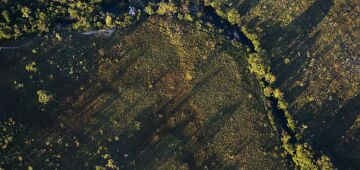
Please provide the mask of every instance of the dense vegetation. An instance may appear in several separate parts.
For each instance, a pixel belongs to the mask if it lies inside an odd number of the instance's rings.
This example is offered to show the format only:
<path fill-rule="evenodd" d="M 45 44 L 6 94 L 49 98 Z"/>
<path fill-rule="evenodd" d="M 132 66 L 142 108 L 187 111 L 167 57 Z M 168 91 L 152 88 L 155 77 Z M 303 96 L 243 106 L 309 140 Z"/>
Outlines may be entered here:
<path fill-rule="evenodd" d="M 322 140 L 322 132 L 315 129 L 321 125 L 311 122 L 309 131 L 307 123 L 301 114 L 315 114 L 314 110 L 299 111 L 296 107 L 303 101 L 320 103 L 318 108 L 323 109 L 322 102 L 327 95 L 315 96 L 311 94 L 317 86 L 311 84 L 304 99 L 303 94 L 295 100 L 288 81 L 298 77 L 296 73 L 289 74 L 289 80 L 284 76 L 290 65 L 296 68 L 294 53 L 287 45 L 292 38 L 305 34 L 297 27 L 304 19 L 297 21 L 294 11 L 278 16 L 278 2 L 221 0 L 153 2 L 109 1 L 96 0 L 86 1 L 57 0 L 53 1 L 0 1 L 0 44 L 17 42 L 20 37 L 27 42 L 27 35 L 35 35 L 36 40 L 21 46 L 22 51 L 0 50 L 1 78 L 5 80 L 0 86 L 2 102 L 0 106 L 1 145 L 0 168 L 55 168 L 142 169 L 147 166 L 156 169 L 190 169 L 194 168 L 217 169 L 241 168 L 252 169 L 290 168 L 309 169 L 334 169 L 332 161 L 336 161 L 336 166 L 356 168 L 359 164 L 341 164 L 340 160 L 358 160 L 358 152 L 354 151 L 345 158 L 339 158 L 339 154 L 344 153 L 346 142 L 355 145 L 359 127 L 357 118 L 346 133 L 346 141 L 339 144 L 340 148 L 333 152 L 326 144 L 318 143 L 311 136 Z M 343 85 L 354 89 L 338 92 L 340 85 L 332 83 L 333 92 L 340 98 L 356 98 L 349 101 L 355 108 L 346 105 L 343 111 L 351 113 L 349 119 L 356 118 L 358 83 L 359 77 L 356 73 L 357 66 L 352 66 L 354 73 L 340 76 L 339 82 L 348 78 L 356 82 Z M 99 34 L 114 27 L 124 33 L 115 33 L 107 41 L 106 36 L 91 38 L 84 35 L 94 33 Z M 241 38 L 228 30 L 229 26 L 245 36 L 246 41 L 250 41 L 253 51 L 247 42 L 240 44 Z M 214 21 L 212 14 L 202 10 L 205 6 L 214 8 L 221 21 Z M 218 28 L 213 22 L 230 23 L 223 28 Z M 312 5 L 327 5 L 332 4 L 314 1 Z M 285 32 L 284 42 L 275 38 L 283 39 L 279 32 Z M 262 11 L 275 10 L 269 16 Z M 320 87 L 326 80 L 316 80 Z M 281 64 L 274 54 L 283 57 Z M 304 87 L 305 79 L 296 82 Z M 278 25 L 268 27 L 275 19 Z M 309 77 L 313 73 L 304 71 Z M 338 8 L 345 8 L 337 2 Z M 328 130 L 338 126 L 330 125 Z M 309 7 L 309 12 L 317 10 Z M 13 47 L 1 47 L 8 50 Z M 36 114 L 34 118 L 26 119 Z"/>
<path fill-rule="evenodd" d="M 62 27 L 70 22 L 71 27 L 66 27 L 63 29 L 71 29 L 88 31 L 94 29 L 115 28 L 113 27 L 123 28 L 131 24 L 132 21 L 139 17 L 140 13 L 133 15 L 129 14 L 127 8 L 119 7 L 118 10 L 123 11 L 118 14 L 116 14 L 102 10 L 102 0 L 91 0 L 90 2 L 80 1 L 54 0 L 56 1 L 42 2 L 35 1 L 5 2 L 1 2 L 0 10 L 2 11 L 0 19 L 0 39 L 4 39 L 17 38 L 25 34 L 36 33 L 44 33 L 49 32 L 51 28 Z"/>

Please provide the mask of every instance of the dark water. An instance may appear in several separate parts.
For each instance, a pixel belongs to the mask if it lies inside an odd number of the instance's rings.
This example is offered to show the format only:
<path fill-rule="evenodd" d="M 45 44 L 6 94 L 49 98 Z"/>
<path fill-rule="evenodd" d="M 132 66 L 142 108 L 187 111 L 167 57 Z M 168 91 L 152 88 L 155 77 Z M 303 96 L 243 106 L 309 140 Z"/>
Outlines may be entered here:
<path fill-rule="evenodd" d="M 228 39 L 234 39 L 247 46 L 251 51 L 251 52 L 255 52 L 255 48 L 254 45 L 250 39 L 242 32 L 238 26 L 236 26 L 232 25 L 229 21 L 223 19 L 218 15 L 217 14 L 215 9 L 214 8 L 205 6 L 203 10 L 204 14 L 205 14 L 203 18 L 202 19 L 203 21 L 212 23 L 216 28 L 223 29 L 225 34 Z"/>
<path fill-rule="evenodd" d="M 279 110 L 277 106 L 278 104 L 278 100 L 272 96 L 267 99 L 270 101 L 271 105 L 271 110 L 274 116 L 275 116 L 275 120 L 278 125 L 282 128 L 278 129 L 278 133 L 280 134 L 284 131 L 291 137 L 289 141 L 291 143 L 296 143 L 297 141 L 295 134 L 295 132 L 294 132 L 288 127 L 288 123 L 285 115 L 285 111 L 280 109 Z"/>

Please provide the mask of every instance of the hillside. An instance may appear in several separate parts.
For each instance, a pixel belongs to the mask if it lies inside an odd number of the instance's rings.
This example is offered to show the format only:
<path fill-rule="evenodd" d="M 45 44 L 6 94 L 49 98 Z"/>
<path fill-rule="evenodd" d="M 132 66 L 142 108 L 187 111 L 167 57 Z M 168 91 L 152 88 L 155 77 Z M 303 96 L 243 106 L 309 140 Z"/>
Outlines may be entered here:
<path fill-rule="evenodd" d="M 359 12 L 359 2 L 354 0 L 326 1 L 315 0 L 290 2 L 280 0 L 270 1 L 264 0 L 146 1 L 115 1 L 111 0 L 71 1 L 56 0 L 52 1 L 0 1 L 0 8 L 0 115 L 0 168 L 11 169 L 106 169 L 268 169 L 360 169 L 360 152 L 360 101 Z"/>

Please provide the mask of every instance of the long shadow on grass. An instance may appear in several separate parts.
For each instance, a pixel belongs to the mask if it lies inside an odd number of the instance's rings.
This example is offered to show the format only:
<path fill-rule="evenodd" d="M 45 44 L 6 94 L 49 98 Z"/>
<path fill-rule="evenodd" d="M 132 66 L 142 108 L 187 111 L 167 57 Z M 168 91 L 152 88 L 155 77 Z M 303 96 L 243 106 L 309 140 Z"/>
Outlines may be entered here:
<path fill-rule="evenodd" d="M 207 84 L 217 73 L 217 72 L 212 73 L 214 74 L 210 74 L 197 84 L 193 85 L 193 90 L 177 96 L 168 101 L 159 101 L 160 105 L 146 108 L 142 111 L 138 113 L 135 119 L 136 121 L 141 122 L 142 126 L 140 132 L 130 133 L 132 132 L 126 133 L 122 136 L 122 143 L 111 146 L 111 150 L 117 152 L 113 155 L 120 155 L 115 157 L 119 162 L 123 162 L 131 159 L 140 161 L 144 159 L 148 159 L 149 155 L 145 155 L 153 150 L 154 145 L 151 141 L 151 137 L 155 134 L 159 133 L 160 137 L 168 136 L 168 129 L 166 123 L 166 119 L 173 116 L 178 112 L 186 107 L 189 100 L 196 92 L 197 87 L 201 87 L 203 84 Z M 127 158 L 121 157 L 123 154 L 127 154 L 130 156 Z M 125 168 L 131 168 L 133 165 L 125 165 Z M 162 115 L 164 117 L 158 117 L 158 115 Z M 180 140 L 182 137 L 180 135 Z"/>
<path fill-rule="evenodd" d="M 351 136 L 348 136 L 349 131 L 348 131 L 355 122 L 360 112 L 360 95 L 355 96 L 347 101 L 343 107 L 339 109 L 334 111 L 333 108 L 339 108 L 340 102 L 336 102 L 336 98 L 325 103 L 323 105 L 320 109 L 315 111 L 308 108 L 314 108 L 309 105 L 305 105 L 299 113 L 313 113 L 313 115 L 310 119 L 309 130 L 315 134 L 313 141 L 313 146 L 317 149 L 323 150 L 327 154 L 332 157 L 334 162 L 336 166 L 342 169 L 357 169 L 360 167 L 359 160 L 351 155 L 343 154 L 357 146 L 355 139 L 351 145 L 349 145 L 345 141 L 351 142 Z M 344 139 L 345 135 L 348 139 Z"/>

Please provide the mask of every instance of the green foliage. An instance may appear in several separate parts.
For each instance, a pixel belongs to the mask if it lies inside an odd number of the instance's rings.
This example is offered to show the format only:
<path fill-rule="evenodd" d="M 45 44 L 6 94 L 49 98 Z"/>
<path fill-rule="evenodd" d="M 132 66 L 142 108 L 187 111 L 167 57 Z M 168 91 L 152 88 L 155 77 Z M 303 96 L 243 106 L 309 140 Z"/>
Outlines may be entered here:
<path fill-rule="evenodd" d="M 98 4 L 102 3 L 102 0 L 90 0 L 91 3 L 98 3 Z"/>
<path fill-rule="evenodd" d="M 90 2 L 78 1 L 57 0 L 55 1 L 51 1 L 47 3 L 41 2 L 29 4 L 28 6 L 16 5 L 11 5 L 1 12 L 1 19 L 5 22 L 0 22 L 0 39 L 5 39 L 16 38 L 28 33 L 36 33 L 49 32 L 51 26 L 53 22 L 62 19 L 66 20 L 70 19 L 74 21 L 71 26 L 72 29 L 87 31 L 93 29 L 112 28 L 116 26 L 123 27 L 130 25 L 135 16 L 130 16 L 126 13 L 122 13 L 115 18 L 111 16 L 111 21 L 109 17 L 110 14 L 104 14 L 99 5 L 103 0 L 91 0 Z M 137 15 L 138 19 L 141 15 Z"/>
<path fill-rule="evenodd" d="M 175 5 L 172 3 L 168 3 L 160 2 L 159 5 L 159 7 L 157 11 L 156 12 L 157 14 L 162 15 L 169 13 L 169 14 L 174 13 L 175 13 L 177 9 Z"/>
<path fill-rule="evenodd" d="M 307 146 L 307 144 L 302 145 L 298 144 L 295 147 L 295 154 L 292 155 L 292 158 L 295 164 L 303 170 L 317 169 L 317 166 L 314 164 L 313 159 L 313 155 L 311 151 Z"/>
<path fill-rule="evenodd" d="M 276 99 L 280 99 L 283 98 L 283 94 L 280 89 L 279 90 L 278 88 L 274 90 L 273 93 L 273 94 Z"/>
<path fill-rule="evenodd" d="M 274 76 L 272 73 L 268 73 L 265 75 L 265 79 L 268 83 L 273 84 L 276 80 L 275 74 Z"/>
<path fill-rule="evenodd" d="M 282 144 L 283 142 L 283 147 L 286 152 L 286 153 L 290 154 L 291 157 L 296 166 L 302 170 L 309 170 L 318 169 L 318 167 L 314 164 L 313 157 L 313 151 L 308 146 L 305 142 L 305 144 L 295 144 L 293 145 L 289 143 L 289 140 L 292 138 L 287 134 L 283 134 L 281 138 Z"/>
<path fill-rule="evenodd" d="M 256 75 L 257 78 L 260 79 L 264 78 L 264 77 L 266 73 L 265 65 L 261 56 L 256 53 L 252 53 L 251 55 L 250 53 L 248 60 L 249 66 L 249 70 Z"/>
<path fill-rule="evenodd" d="M 285 110 L 285 116 L 287 121 L 287 125 L 294 133 L 296 130 L 296 124 L 289 112 Z"/>
<path fill-rule="evenodd" d="M 330 160 L 330 158 L 324 155 L 323 154 L 319 160 L 318 159 L 316 163 L 320 168 L 322 170 L 330 170 L 334 169 L 334 168 Z"/>
<path fill-rule="evenodd" d="M 27 7 L 23 7 L 21 8 L 22 16 L 25 18 L 30 18 L 30 9 Z"/>
<path fill-rule="evenodd" d="M 10 19 L 9 12 L 6 10 L 5 9 L 2 13 L 2 15 L 7 23 L 10 23 L 11 20 Z"/>
<path fill-rule="evenodd" d="M 240 15 L 236 9 L 233 8 L 231 9 L 227 12 L 227 20 L 233 25 L 240 25 L 241 23 L 241 19 Z"/>
<path fill-rule="evenodd" d="M 0 39 L 8 39 L 12 37 L 13 37 L 12 32 L 12 27 L 4 23 L 0 23 Z"/>
<path fill-rule="evenodd" d="M 283 110 L 287 109 L 288 104 L 282 99 L 281 99 L 279 100 L 278 101 L 278 108 Z"/>
<path fill-rule="evenodd" d="M 255 34 L 250 33 L 245 27 L 243 27 L 241 28 L 242 32 L 246 35 L 245 36 L 251 40 L 254 46 L 255 50 L 255 51 L 259 52 L 261 51 L 260 42 Z"/>
<path fill-rule="evenodd" d="M 12 119 L 8 119 L 8 120 L 0 122 L 0 133 L 1 131 L 0 140 L 0 150 L 2 150 L 6 149 L 10 145 L 14 138 L 15 132 L 16 131 L 14 127 L 15 127 L 15 121 Z"/>
<path fill-rule="evenodd" d="M 145 9 L 145 13 L 149 14 L 147 15 L 152 15 L 156 13 L 154 11 L 152 7 L 153 6 L 146 6 Z"/>
<path fill-rule="evenodd" d="M 105 19 L 105 23 L 106 27 L 112 28 L 114 25 L 113 24 L 113 20 L 111 16 L 112 15 L 107 15 Z"/>
<path fill-rule="evenodd" d="M 36 72 L 37 70 L 36 62 L 34 61 L 25 66 L 25 69 L 30 72 Z"/>
<path fill-rule="evenodd" d="M 52 99 L 52 95 L 49 95 L 47 91 L 43 90 L 38 90 L 37 92 L 38 98 L 38 102 L 41 104 L 46 104 Z"/>
<path fill-rule="evenodd" d="M 266 97 L 270 97 L 272 93 L 273 89 L 270 87 L 265 87 L 263 90 L 263 92 Z"/>
<path fill-rule="evenodd" d="M 97 166 L 96 165 L 95 170 L 106 170 L 106 168 L 101 166 Z"/>
<path fill-rule="evenodd" d="M 45 13 L 43 12 L 38 12 L 37 15 L 38 18 L 37 23 L 37 27 L 40 32 L 49 32 L 49 28 L 47 20 L 47 17 Z"/>
<path fill-rule="evenodd" d="M 191 22 L 194 20 L 192 16 L 189 14 L 185 14 L 185 15 L 184 19 L 188 21 L 192 21 Z"/>

